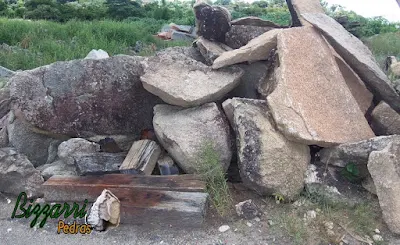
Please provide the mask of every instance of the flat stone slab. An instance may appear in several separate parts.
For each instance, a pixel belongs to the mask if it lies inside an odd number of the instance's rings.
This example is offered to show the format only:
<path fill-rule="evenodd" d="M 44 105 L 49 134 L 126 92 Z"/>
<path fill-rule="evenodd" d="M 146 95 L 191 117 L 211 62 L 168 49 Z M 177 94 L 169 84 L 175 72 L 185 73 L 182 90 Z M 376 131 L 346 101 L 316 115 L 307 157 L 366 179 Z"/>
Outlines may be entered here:
<path fill-rule="evenodd" d="M 231 21 L 231 25 L 241 25 L 256 26 L 267 27 L 282 28 L 279 25 L 271 21 L 262 19 L 258 17 L 250 16 L 246 16 L 248 17 L 244 17 L 236 19 Z"/>
<path fill-rule="evenodd" d="M 286 0 L 288 7 L 292 17 L 292 25 L 295 26 L 311 26 L 301 15 L 301 14 L 308 13 L 324 13 L 324 11 L 319 0 Z"/>
<path fill-rule="evenodd" d="M 271 112 L 278 128 L 287 138 L 300 143 L 325 147 L 348 142 L 353 142 L 368 139 L 375 136 L 346 83 L 336 63 L 328 45 L 317 31 L 311 27 L 300 27 L 283 30 L 278 36 L 279 67 L 276 72 L 277 87 L 267 98 Z"/>
<path fill-rule="evenodd" d="M 309 13 L 301 15 L 311 23 L 324 34 L 335 49 L 352 68 L 354 69 L 370 90 L 378 99 L 386 101 L 390 106 L 398 112 L 400 112 L 400 95 L 396 93 L 385 73 L 381 70 L 371 52 L 360 40 L 351 34 L 337 22 L 332 18 L 324 14 L 314 14 Z"/>
<path fill-rule="evenodd" d="M 368 169 L 373 179 L 383 216 L 384 220 L 388 226 L 389 230 L 396 234 L 400 235 L 400 195 L 399 197 L 400 189 L 400 141 L 396 141 L 391 143 L 383 149 L 379 151 L 372 151 L 368 160 Z"/>
<path fill-rule="evenodd" d="M 267 32 L 253 39 L 246 45 L 238 49 L 233 50 L 222 53 L 219 57 L 215 59 L 212 68 L 216 69 L 234 64 L 240 63 L 248 61 L 249 62 L 254 61 L 267 60 L 272 49 L 276 48 L 277 42 L 277 36 L 281 31 L 281 29 L 276 29 Z"/>
<path fill-rule="evenodd" d="M 141 78 L 144 88 L 151 93 L 159 97 L 168 104 L 184 107 L 192 107 L 215 101 L 220 99 L 238 85 L 243 74 L 243 70 L 237 67 L 230 67 L 223 70 L 213 71 L 210 67 L 187 56 L 181 53 L 175 52 L 165 52 L 159 53 L 155 56 L 150 58 L 143 63 L 145 67 L 145 73 Z"/>

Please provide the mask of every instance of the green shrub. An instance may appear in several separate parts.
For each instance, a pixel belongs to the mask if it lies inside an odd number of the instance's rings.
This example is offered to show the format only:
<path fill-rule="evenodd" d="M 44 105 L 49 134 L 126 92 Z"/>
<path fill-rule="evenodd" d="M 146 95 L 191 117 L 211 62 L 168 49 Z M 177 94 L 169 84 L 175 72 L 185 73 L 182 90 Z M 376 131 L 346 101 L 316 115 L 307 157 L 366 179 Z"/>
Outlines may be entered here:
<path fill-rule="evenodd" d="M 173 46 L 182 46 L 191 45 L 187 42 L 181 42 L 165 41 L 154 38 L 152 34 L 157 32 L 161 28 L 163 21 L 159 22 L 153 19 L 147 19 L 123 22 L 109 21 L 69 21 L 63 24 L 46 21 L 32 21 L 0 19 L 0 44 L 4 43 L 16 47 L 11 50 L 0 50 L 0 65 L 15 70 L 24 69 L 30 69 L 55 62 L 75 59 L 84 58 L 91 49 L 102 49 L 106 51 L 111 55 L 122 54 L 132 54 L 131 50 L 135 45 L 138 40 L 148 44 L 154 43 L 157 49 Z"/>
<path fill-rule="evenodd" d="M 225 172 L 222 167 L 220 163 L 220 157 L 218 153 L 211 142 L 206 142 L 201 150 L 199 157 L 199 159 L 197 171 L 202 177 L 206 183 L 207 190 L 211 198 L 211 201 L 217 212 L 222 216 L 226 216 L 231 209 L 232 201 L 226 179 Z"/>

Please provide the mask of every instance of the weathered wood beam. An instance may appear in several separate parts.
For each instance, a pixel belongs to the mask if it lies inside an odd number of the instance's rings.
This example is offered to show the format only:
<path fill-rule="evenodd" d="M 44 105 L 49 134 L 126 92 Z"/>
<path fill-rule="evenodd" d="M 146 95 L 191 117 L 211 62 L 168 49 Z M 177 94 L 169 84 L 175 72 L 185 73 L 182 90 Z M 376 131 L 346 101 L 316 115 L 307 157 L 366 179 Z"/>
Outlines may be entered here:
<path fill-rule="evenodd" d="M 198 176 L 192 175 L 168 176 L 144 176 L 117 174 L 97 176 L 67 176 L 69 177 L 55 176 L 52 177 L 42 185 L 42 188 L 46 202 L 84 202 L 85 198 L 90 203 L 94 202 L 104 189 L 111 191 L 121 202 L 121 223 L 138 224 L 166 224 L 174 226 L 187 227 L 185 226 L 198 227 L 203 223 L 207 206 L 208 195 L 205 191 L 205 183 L 200 180 Z"/>

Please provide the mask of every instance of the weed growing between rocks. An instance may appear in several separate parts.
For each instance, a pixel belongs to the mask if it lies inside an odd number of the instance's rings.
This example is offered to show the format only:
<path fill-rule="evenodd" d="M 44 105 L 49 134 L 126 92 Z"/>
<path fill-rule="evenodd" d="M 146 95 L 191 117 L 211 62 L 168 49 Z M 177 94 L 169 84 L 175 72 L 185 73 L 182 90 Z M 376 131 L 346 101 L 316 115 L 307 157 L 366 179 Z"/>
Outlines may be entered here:
<path fill-rule="evenodd" d="M 285 213 L 280 216 L 277 220 L 279 226 L 283 228 L 286 233 L 292 238 L 293 242 L 297 245 L 307 244 L 307 241 L 309 237 L 309 235 L 306 224 L 305 223 L 294 210 L 289 213 Z"/>
<path fill-rule="evenodd" d="M 211 201 L 217 212 L 217 213 L 223 217 L 227 216 L 231 210 L 232 204 L 232 200 L 223 167 L 220 163 L 220 157 L 218 153 L 214 148 L 212 143 L 206 142 L 202 148 L 199 158 L 198 168 L 197 171 L 202 177 L 206 183 L 207 190 L 211 198 Z"/>

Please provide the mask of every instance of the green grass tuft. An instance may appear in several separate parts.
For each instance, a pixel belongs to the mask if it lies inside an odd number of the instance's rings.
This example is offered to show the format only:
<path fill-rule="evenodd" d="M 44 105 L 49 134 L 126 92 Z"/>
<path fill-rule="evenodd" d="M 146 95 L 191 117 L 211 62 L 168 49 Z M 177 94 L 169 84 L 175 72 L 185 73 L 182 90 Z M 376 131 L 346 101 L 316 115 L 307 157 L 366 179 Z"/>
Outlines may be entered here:
<path fill-rule="evenodd" d="M 107 20 L 103 21 L 70 21 L 64 24 L 47 21 L 32 21 L 0 18 L 0 44 L 4 43 L 13 47 L 9 49 L 0 48 L 0 65 L 13 70 L 24 70 L 31 69 L 58 61 L 63 61 L 83 58 L 93 49 L 102 49 L 106 51 L 111 55 L 124 54 L 132 55 L 132 50 L 137 41 L 141 41 L 145 44 L 151 44 L 158 50 L 168 47 L 175 46 L 185 46 L 190 45 L 186 42 L 164 41 L 153 37 L 160 29 L 163 23 L 162 21 L 149 20 L 147 19 L 128 22 L 120 22 Z M 152 55 L 154 50 L 145 50 L 140 54 L 147 55 Z"/>
<path fill-rule="evenodd" d="M 218 153 L 214 148 L 212 143 L 206 142 L 202 148 L 200 153 L 197 171 L 202 177 L 206 183 L 207 190 L 211 198 L 212 203 L 219 215 L 224 217 L 230 212 L 232 205 L 232 201 L 226 179 L 225 172 L 220 162 L 220 157 Z"/>

